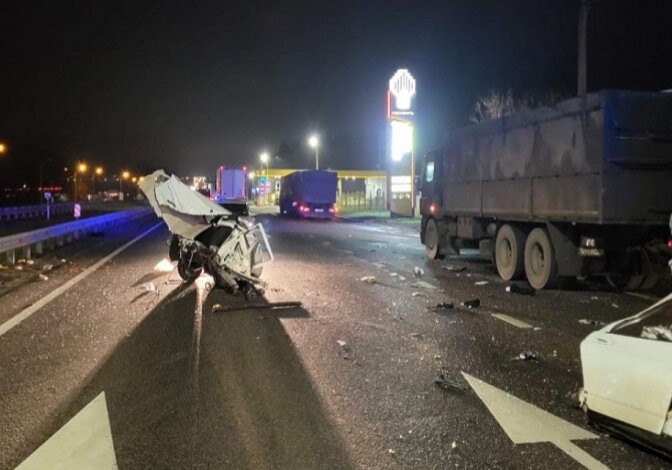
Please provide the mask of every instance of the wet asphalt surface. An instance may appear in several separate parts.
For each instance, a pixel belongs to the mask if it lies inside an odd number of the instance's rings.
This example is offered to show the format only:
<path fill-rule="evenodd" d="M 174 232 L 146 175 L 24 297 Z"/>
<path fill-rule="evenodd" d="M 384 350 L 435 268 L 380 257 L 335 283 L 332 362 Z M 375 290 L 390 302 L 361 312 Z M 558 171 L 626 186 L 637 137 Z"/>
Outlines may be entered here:
<path fill-rule="evenodd" d="M 262 219 L 276 258 L 261 276 L 270 284 L 259 302 L 300 301 L 303 307 L 279 310 L 253 309 L 215 313 L 212 306 L 246 305 L 246 301 L 200 283 L 184 287 L 175 274 L 156 272 L 153 267 L 167 255 L 165 227 L 158 228 L 0 337 L 0 468 L 14 468 L 104 390 L 119 469 L 143 468 L 582 468 L 551 443 L 513 444 L 462 376 L 463 371 L 582 428 L 590 429 L 582 412 L 574 407 L 570 395 L 581 386 L 579 342 L 597 326 L 578 323 L 582 319 L 608 323 L 639 311 L 653 300 L 584 285 L 570 290 L 544 291 L 532 296 L 509 294 L 491 265 L 474 254 L 427 262 L 415 226 L 391 221 L 295 221 L 266 216 Z M 53 265 L 46 279 L 32 278 L 25 284 L 15 282 L 0 295 L 0 324 L 155 223 L 157 218 L 148 217 L 47 254 L 26 270 L 38 271 L 45 262 Z M 599 439 L 572 441 L 610 468 L 668 468 L 672 464 L 636 447 L 593 430 Z M 522 330 L 491 316 L 500 312 L 534 326 Z M 538 352 L 539 360 L 515 360 L 527 348 Z M 427 309 L 443 301 L 456 307 L 439 313 Z M 467 310 L 460 302 L 478 297 L 481 307 Z M 453 385 L 441 389 L 434 382 L 440 373 Z M 465 267 L 460 273 L 441 268 L 446 265 Z M 414 275 L 415 266 L 425 271 L 421 278 Z M 374 284 L 360 280 L 374 275 Z"/>

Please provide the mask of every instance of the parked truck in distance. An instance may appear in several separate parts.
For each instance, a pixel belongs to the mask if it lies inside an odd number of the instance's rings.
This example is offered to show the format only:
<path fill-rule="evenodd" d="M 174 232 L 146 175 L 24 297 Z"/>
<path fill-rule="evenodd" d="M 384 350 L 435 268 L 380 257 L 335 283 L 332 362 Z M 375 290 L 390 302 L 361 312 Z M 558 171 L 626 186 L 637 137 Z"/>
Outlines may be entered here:
<path fill-rule="evenodd" d="M 337 189 L 337 172 L 318 170 L 299 170 L 282 177 L 280 188 L 279 203 L 280 215 L 311 218 L 331 219 L 334 215 Z"/>
<path fill-rule="evenodd" d="M 500 276 L 506 280 L 525 278 L 536 289 L 552 287 L 564 278 L 603 276 L 615 287 L 623 289 L 645 289 L 653 287 L 663 276 L 669 276 L 670 238 L 668 223 L 672 209 L 672 94 L 607 90 L 560 102 L 556 106 L 523 111 L 456 130 L 447 138 L 443 147 L 429 152 L 425 155 L 421 188 L 421 240 L 430 259 L 459 251 L 461 247 L 477 248 L 492 259 Z"/>
<path fill-rule="evenodd" d="M 246 170 L 241 168 L 227 168 L 223 166 L 217 167 L 216 182 L 216 190 L 214 198 L 218 202 L 223 203 L 231 201 L 246 201 L 247 197 L 246 184 Z"/>

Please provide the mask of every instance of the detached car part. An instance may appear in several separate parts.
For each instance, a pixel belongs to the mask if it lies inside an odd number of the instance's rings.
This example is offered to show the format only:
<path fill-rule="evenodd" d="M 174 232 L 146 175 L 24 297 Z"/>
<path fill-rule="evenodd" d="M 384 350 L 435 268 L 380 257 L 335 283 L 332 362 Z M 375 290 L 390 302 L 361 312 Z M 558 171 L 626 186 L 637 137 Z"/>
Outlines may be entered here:
<path fill-rule="evenodd" d="M 263 265 L 273 260 L 273 255 L 262 225 L 255 223 L 241 211 L 234 212 L 223 207 L 190 188 L 173 175 L 168 175 L 162 169 L 143 177 L 139 185 L 157 215 L 165 221 L 172 235 L 169 245 L 169 256 L 172 261 L 178 261 L 178 272 L 184 281 L 192 281 L 204 271 L 213 276 L 218 285 L 232 292 L 241 290 L 247 294 L 254 286 L 265 287 L 265 283 L 259 279 Z"/>
<path fill-rule="evenodd" d="M 590 334 L 580 345 L 583 379 L 583 388 L 579 394 L 580 405 L 588 414 L 590 421 L 598 427 L 633 440 L 672 459 L 672 293 L 652 306 L 638 314 L 616 322 Z"/>

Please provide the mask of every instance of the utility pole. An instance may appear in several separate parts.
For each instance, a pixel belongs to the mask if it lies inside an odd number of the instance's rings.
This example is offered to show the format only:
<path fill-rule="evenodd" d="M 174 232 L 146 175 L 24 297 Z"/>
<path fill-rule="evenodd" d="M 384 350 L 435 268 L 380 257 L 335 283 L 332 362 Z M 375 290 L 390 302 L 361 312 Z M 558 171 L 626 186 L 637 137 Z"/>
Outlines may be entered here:
<path fill-rule="evenodd" d="M 588 14 L 591 6 L 591 0 L 580 0 L 579 18 L 578 27 L 578 65 L 577 88 L 577 96 L 584 96 L 587 92 L 587 58 L 586 43 Z"/>

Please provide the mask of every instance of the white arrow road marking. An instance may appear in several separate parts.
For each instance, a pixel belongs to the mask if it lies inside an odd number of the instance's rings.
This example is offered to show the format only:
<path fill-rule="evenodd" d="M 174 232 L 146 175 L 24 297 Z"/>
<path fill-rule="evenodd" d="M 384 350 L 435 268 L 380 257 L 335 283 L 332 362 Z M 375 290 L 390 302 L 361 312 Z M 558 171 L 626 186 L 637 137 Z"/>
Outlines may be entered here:
<path fill-rule="evenodd" d="M 16 326 L 24 320 L 85 278 L 124 250 L 144 237 L 163 224 L 163 221 L 155 225 L 100 260 L 65 283 L 20 312 L 4 323 L 0 325 L 0 336 L 1 336 Z"/>
<path fill-rule="evenodd" d="M 532 325 L 505 314 L 492 314 L 492 316 L 498 319 L 508 323 L 519 328 L 526 329 L 532 328 Z"/>
<path fill-rule="evenodd" d="M 117 470 L 117 465 L 105 396 L 103 391 L 69 421 L 31 455 L 18 466 L 16 470 L 42 470 L 48 468 L 52 470 L 88 469 L 107 470 Z"/>
<path fill-rule="evenodd" d="M 547 442 L 551 442 L 571 457 L 590 470 L 607 469 L 609 468 L 570 441 L 576 439 L 594 439 L 598 436 L 559 418 L 541 409 L 467 374 L 462 371 L 463 375 L 514 444 Z"/>

